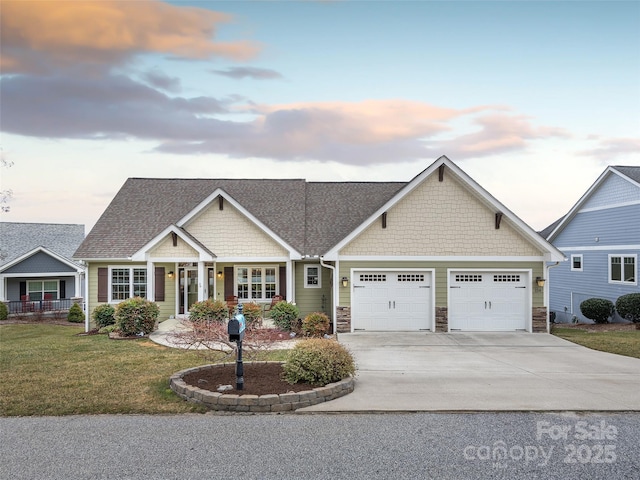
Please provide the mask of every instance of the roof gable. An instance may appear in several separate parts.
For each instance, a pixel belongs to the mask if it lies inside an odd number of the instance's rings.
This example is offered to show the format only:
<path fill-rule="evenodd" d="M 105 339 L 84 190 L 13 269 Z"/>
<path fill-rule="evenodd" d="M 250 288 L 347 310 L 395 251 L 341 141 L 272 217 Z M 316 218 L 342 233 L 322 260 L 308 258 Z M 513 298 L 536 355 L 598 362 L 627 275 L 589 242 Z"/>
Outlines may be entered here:
<path fill-rule="evenodd" d="M 84 225 L 76 224 L 25 223 L 17 222 L 0 222 L 0 266 L 6 265 L 38 248 L 42 248 L 51 253 L 64 258 L 65 262 L 69 262 L 76 267 L 80 265 L 71 260 L 73 254 L 84 239 Z"/>
<path fill-rule="evenodd" d="M 341 250 L 361 234 L 374 222 L 378 221 L 382 214 L 397 205 L 415 190 L 421 186 L 429 177 L 437 175 L 439 180 L 441 175 L 454 175 L 457 181 L 465 188 L 482 204 L 507 220 L 515 231 L 542 252 L 547 260 L 563 260 L 564 256 L 561 252 L 547 242 L 514 214 L 479 185 L 444 155 L 430 166 L 415 177 L 347 236 L 327 252 L 325 258 L 329 260 L 337 259 Z"/>
<path fill-rule="evenodd" d="M 84 270 L 84 267 L 74 262 L 43 247 L 38 247 L 16 258 L 0 267 L 0 272 L 7 274 L 18 273 L 52 273 L 79 272 Z"/>
<path fill-rule="evenodd" d="M 605 170 L 563 218 L 543 230 L 548 241 L 554 241 L 579 212 L 594 209 L 609 208 L 634 204 L 640 204 L 640 167 L 609 166 Z"/>

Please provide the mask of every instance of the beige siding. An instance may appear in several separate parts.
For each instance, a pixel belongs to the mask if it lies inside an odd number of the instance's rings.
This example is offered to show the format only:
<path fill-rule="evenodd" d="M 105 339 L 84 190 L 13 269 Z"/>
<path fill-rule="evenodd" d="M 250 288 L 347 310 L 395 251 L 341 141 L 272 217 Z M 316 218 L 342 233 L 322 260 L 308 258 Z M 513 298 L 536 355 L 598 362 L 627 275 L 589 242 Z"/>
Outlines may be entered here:
<path fill-rule="evenodd" d="M 245 256 L 250 257 L 288 256 L 288 252 L 228 202 L 224 202 L 224 210 L 219 210 L 218 203 L 216 201 L 186 225 L 185 229 L 216 255 L 220 257 L 228 256 L 239 257 Z"/>
<path fill-rule="evenodd" d="M 543 253 L 511 227 L 506 219 L 502 220 L 500 229 L 495 229 L 495 212 L 484 205 L 466 188 L 451 176 L 445 174 L 444 181 L 439 183 L 437 175 L 432 175 L 387 212 L 387 228 L 383 229 L 380 220 L 376 221 L 340 251 L 340 255 L 467 256 L 539 256 Z"/>
<path fill-rule="evenodd" d="M 349 278 L 350 283 L 348 288 L 339 287 L 339 306 L 350 306 L 350 299 L 351 277 L 350 272 L 352 268 L 396 268 L 400 270 L 404 268 L 424 268 L 435 269 L 435 289 L 436 307 L 447 307 L 448 290 L 447 269 L 513 269 L 532 270 L 532 282 L 538 276 L 543 276 L 544 262 L 470 262 L 433 262 L 427 261 L 421 262 L 417 261 L 411 262 L 367 261 L 355 262 L 351 261 L 340 261 L 338 278 L 345 276 Z M 532 286 L 532 307 L 543 307 L 543 289 Z"/>
<path fill-rule="evenodd" d="M 174 258 L 178 257 L 180 258 L 191 257 L 198 258 L 198 252 L 194 249 L 182 239 L 178 237 L 176 246 L 173 245 L 173 241 L 170 234 L 157 246 L 149 252 L 151 257 L 158 258 Z"/>
<path fill-rule="evenodd" d="M 331 318 L 331 270 L 325 268 L 321 268 L 321 288 L 305 288 L 304 267 L 304 263 L 298 262 L 295 266 L 295 281 L 296 303 L 300 311 L 300 318 L 303 318 L 310 313 L 317 312 L 323 312 Z"/>

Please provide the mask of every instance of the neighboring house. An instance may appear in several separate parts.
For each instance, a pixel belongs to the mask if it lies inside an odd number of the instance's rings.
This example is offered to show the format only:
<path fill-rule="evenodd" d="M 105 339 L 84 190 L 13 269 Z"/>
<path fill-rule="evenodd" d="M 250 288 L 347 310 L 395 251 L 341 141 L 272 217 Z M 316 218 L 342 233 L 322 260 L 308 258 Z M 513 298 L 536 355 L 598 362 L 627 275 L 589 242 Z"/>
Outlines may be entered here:
<path fill-rule="evenodd" d="M 0 300 L 8 304 L 10 313 L 25 313 L 41 311 L 68 309 L 73 298 L 83 297 L 84 274 L 85 268 L 81 263 L 72 259 L 72 255 L 84 239 L 84 225 L 66 224 L 0 222 Z"/>
<path fill-rule="evenodd" d="M 276 294 L 299 306 L 302 316 L 317 310 L 328 313 L 337 331 L 372 330 L 403 331 L 444 331 L 467 330 L 504 331 L 547 331 L 546 289 L 538 285 L 546 275 L 545 262 L 563 260 L 563 255 L 482 188 L 444 155 L 409 182 L 308 182 L 301 180 L 128 179 L 73 257 L 87 263 L 88 312 L 103 302 L 115 303 L 138 294 L 158 302 L 163 318 L 187 313 L 193 302 L 209 298 L 268 304 Z"/>
<path fill-rule="evenodd" d="M 572 322 L 574 317 L 581 322 L 591 322 L 582 315 L 579 307 L 581 302 L 590 298 L 605 298 L 614 302 L 621 295 L 640 292 L 638 280 L 638 258 L 640 254 L 640 167 L 609 166 L 565 216 L 540 233 L 562 251 L 569 260 L 550 270 L 550 310 L 555 312 L 555 321 L 561 323 Z"/>

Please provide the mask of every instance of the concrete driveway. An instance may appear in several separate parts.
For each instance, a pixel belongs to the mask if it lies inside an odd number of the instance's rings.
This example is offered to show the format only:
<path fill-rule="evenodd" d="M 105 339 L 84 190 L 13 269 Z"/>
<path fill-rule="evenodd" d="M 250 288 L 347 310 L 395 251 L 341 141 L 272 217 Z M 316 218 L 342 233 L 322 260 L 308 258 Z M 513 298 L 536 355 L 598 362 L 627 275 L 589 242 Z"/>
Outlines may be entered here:
<path fill-rule="evenodd" d="M 640 359 L 594 351 L 548 334 L 514 333 L 363 333 L 339 334 L 339 339 L 354 355 L 358 368 L 355 391 L 345 397 L 297 411 L 307 412 L 443 411 L 558 411 L 562 410 L 613 411 L 640 411 Z"/>

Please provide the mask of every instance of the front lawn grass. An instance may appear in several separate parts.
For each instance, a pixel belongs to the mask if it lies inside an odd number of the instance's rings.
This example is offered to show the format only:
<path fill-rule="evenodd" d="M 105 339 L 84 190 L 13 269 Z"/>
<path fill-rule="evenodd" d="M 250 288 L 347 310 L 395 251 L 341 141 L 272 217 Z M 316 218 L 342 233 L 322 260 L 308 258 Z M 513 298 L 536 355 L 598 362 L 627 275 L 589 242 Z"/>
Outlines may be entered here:
<path fill-rule="evenodd" d="M 631 357 L 640 358 L 640 330 L 616 331 L 591 332 L 581 329 L 571 328 L 553 327 L 551 333 L 559 337 L 578 344 L 592 349 Z"/>
<path fill-rule="evenodd" d="M 0 325 L 0 416 L 95 414 L 162 414 L 196 412 L 205 412 L 203 407 L 183 401 L 169 389 L 168 380 L 173 373 L 183 369 L 208 363 L 201 353 L 160 346 L 147 339 L 123 340 L 111 340 L 105 335 L 77 336 L 83 331 L 79 326 L 23 325 Z M 263 359 L 283 360 L 287 352 L 276 351 L 262 355 Z"/>

